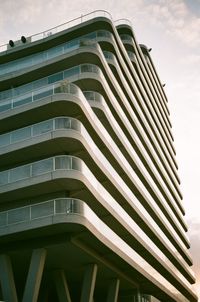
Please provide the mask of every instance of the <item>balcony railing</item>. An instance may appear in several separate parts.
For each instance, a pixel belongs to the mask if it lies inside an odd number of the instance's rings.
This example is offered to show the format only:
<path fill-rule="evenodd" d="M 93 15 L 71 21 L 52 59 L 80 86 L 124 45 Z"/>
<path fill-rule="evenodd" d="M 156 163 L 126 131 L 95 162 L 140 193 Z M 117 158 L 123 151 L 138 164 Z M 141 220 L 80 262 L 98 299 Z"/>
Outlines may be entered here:
<path fill-rule="evenodd" d="M 32 163 L 14 168 L 9 170 L 7 170 L 0 172 L 0 187 L 6 185 L 6 184 L 10 184 L 18 181 L 27 179 L 31 177 L 39 176 L 46 173 L 52 172 L 58 170 L 75 170 L 82 171 L 82 163 L 83 163 L 81 159 L 72 156 L 68 156 L 64 155 L 66 156 L 57 156 Z"/>
<path fill-rule="evenodd" d="M 81 47 L 89 45 L 90 46 L 96 42 L 99 40 L 97 39 L 106 38 L 112 38 L 112 34 L 108 31 L 104 30 L 100 30 L 84 35 L 79 38 L 74 39 L 67 42 L 54 47 L 48 49 L 48 50 L 37 53 L 30 56 L 25 57 L 3 64 L 1 64 L 0 72 L 0 76 L 3 75 L 3 76 L 8 73 L 13 72 L 42 63 L 48 60 L 69 52 L 70 52 Z"/>
<path fill-rule="evenodd" d="M 55 199 L 30 205 L 13 209 L 6 211 L 0 212 L 0 228 L 19 223 L 26 222 L 37 219 L 55 215 L 60 214 L 84 214 L 84 207 L 89 207 L 82 201 L 77 199 L 65 198 L 59 198 Z"/>
<path fill-rule="evenodd" d="M 0 135 L 0 148 L 11 145 L 11 144 L 20 142 L 38 136 L 42 135 L 42 134 L 57 130 L 58 129 L 72 129 L 78 131 L 80 131 L 81 125 L 80 121 L 72 118 L 66 117 L 57 117 L 57 118 L 46 120 L 42 122 L 26 127 L 18 129 L 14 131 L 4 134 Z"/>
<path fill-rule="evenodd" d="M 89 64 L 82 64 L 52 75 L 30 83 L 26 85 L 3 92 L 2 94 L 0 93 L 0 105 L 0 112 L 2 112 L 30 103 L 37 101 L 45 97 L 53 95 L 59 93 L 69 93 L 78 96 L 83 95 L 80 89 L 75 85 L 71 83 L 67 83 L 67 80 L 71 77 L 84 73 L 89 72 L 101 74 L 101 70 L 97 65 Z M 12 97 L 8 97 L 13 94 L 15 95 Z M 22 92 L 27 91 L 26 94 Z M 42 87 L 33 88 L 38 86 Z M 59 81 L 59 83 L 55 83 Z"/>
<path fill-rule="evenodd" d="M 132 42 L 133 40 L 132 36 L 127 34 L 120 34 L 120 37 L 123 42 Z"/>
<path fill-rule="evenodd" d="M 100 93 L 93 91 L 83 91 L 83 93 L 85 97 L 88 101 L 94 101 L 100 103 L 104 103 L 104 101 L 105 101 L 103 97 Z"/>

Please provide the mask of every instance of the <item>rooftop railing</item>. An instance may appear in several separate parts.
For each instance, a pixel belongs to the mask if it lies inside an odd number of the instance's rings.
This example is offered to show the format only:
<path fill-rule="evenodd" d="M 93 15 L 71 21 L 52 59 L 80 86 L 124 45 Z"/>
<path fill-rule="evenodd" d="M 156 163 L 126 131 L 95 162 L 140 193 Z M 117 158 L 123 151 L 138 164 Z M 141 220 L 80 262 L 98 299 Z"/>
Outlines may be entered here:
<path fill-rule="evenodd" d="M 81 16 L 64 23 L 58 26 L 54 27 L 51 28 L 47 30 L 33 35 L 26 38 L 32 42 L 34 42 L 40 40 L 44 40 L 48 38 L 53 35 L 68 29 L 74 26 L 78 25 L 82 23 L 90 20 L 94 18 L 100 17 L 104 17 L 109 19 L 112 20 L 112 17 L 110 13 L 109 13 L 105 10 L 97 10 L 92 12 Z M 8 44 L 5 44 L 0 46 L 0 52 L 8 50 Z"/>

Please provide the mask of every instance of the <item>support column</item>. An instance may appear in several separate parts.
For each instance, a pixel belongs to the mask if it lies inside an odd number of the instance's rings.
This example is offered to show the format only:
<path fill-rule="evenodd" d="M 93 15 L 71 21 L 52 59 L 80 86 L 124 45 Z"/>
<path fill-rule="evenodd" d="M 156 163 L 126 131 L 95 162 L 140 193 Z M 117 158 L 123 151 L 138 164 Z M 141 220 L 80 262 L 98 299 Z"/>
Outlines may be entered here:
<path fill-rule="evenodd" d="M 135 301 L 136 299 L 136 302 L 141 302 L 141 296 L 140 291 L 138 288 L 135 296 L 136 297 Z"/>
<path fill-rule="evenodd" d="M 97 266 L 96 264 L 92 264 L 88 266 L 85 271 L 83 283 L 82 287 L 81 296 L 80 302 L 93 302 L 93 297 L 95 286 L 97 270 Z"/>
<path fill-rule="evenodd" d="M 53 273 L 53 276 L 56 287 L 56 289 L 59 300 L 59 302 L 71 302 L 71 299 L 68 286 L 65 275 L 64 270 L 58 270 Z"/>
<path fill-rule="evenodd" d="M 109 287 L 107 299 L 107 302 L 117 302 L 118 298 L 119 288 L 120 280 L 118 279 L 116 279 L 112 281 Z"/>
<path fill-rule="evenodd" d="M 18 301 L 17 296 L 14 279 L 12 268 L 12 265 L 9 256 L 5 255 L 0 255 L 0 279 L 3 297 L 3 301 L 4 300 L 7 302 L 16 302 Z"/>
<path fill-rule="evenodd" d="M 29 270 L 26 282 L 23 298 L 22 302 L 37 302 L 43 272 L 46 256 L 46 250 L 44 249 L 37 249 L 33 251 L 29 268 Z"/>

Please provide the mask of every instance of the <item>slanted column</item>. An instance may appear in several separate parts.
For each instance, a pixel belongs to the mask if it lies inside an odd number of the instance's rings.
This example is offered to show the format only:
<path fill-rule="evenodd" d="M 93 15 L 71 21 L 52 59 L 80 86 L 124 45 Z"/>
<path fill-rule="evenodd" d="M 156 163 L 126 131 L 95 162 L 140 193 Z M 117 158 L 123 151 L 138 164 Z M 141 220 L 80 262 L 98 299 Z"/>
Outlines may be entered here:
<path fill-rule="evenodd" d="M 12 265 L 9 256 L 5 255 L 0 255 L 0 279 L 3 297 L 3 300 L 7 302 L 16 302 L 18 301 L 17 296 L 14 279 L 12 268 Z"/>
<path fill-rule="evenodd" d="M 117 302 L 118 298 L 119 288 L 120 280 L 118 279 L 116 279 L 112 281 L 109 287 L 107 299 L 107 302 Z"/>
<path fill-rule="evenodd" d="M 46 250 L 41 248 L 42 249 L 37 249 L 33 251 L 29 268 L 29 270 L 26 282 L 23 298 L 22 302 L 37 302 L 43 272 L 46 256 Z"/>
<path fill-rule="evenodd" d="M 90 264 L 86 269 L 84 274 L 84 278 L 82 287 L 81 296 L 80 302 L 93 302 L 93 297 L 95 286 L 97 270 L 97 265 L 95 264 Z"/>
<path fill-rule="evenodd" d="M 64 270 L 58 270 L 53 273 L 53 276 L 56 287 L 57 294 L 58 296 L 59 302 L 71 302 L 71 299 L 68 286 L 65 275 Z"/>

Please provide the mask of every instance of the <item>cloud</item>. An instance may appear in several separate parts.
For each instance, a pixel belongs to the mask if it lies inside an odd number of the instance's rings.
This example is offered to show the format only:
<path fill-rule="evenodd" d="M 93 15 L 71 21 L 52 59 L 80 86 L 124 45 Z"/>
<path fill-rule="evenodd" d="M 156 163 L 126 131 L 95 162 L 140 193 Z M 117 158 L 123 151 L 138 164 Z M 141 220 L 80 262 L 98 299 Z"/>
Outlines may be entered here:
<path fill-rule="evenodd" d="M 193 14 L 189 8 L 183 0 L 160 0 L 153 2 L 148 2 L 144 9 L 145 12 L 148 16 L 149 20 L 151 23 L 164 29 L 165 33 L 187 45 L 191 47 L 196 47 L 194 46 L 200 45 L 200 37 L 199 33 L 200 23 L 200 19 L 197 15 Z"/>

